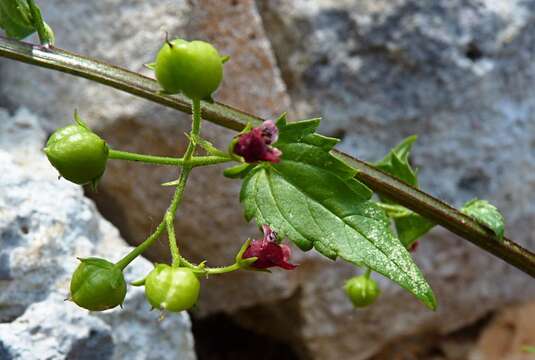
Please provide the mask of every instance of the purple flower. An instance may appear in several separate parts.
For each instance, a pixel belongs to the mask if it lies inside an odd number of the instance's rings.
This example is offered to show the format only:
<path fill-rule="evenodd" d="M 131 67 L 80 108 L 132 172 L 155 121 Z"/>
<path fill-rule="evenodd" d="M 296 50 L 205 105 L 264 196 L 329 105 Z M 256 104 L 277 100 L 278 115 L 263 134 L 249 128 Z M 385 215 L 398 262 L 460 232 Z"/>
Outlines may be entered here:
<path fill-rule="evenodd" d="M 260 161 L 268 161 L 274 163 L 279 162 L 282 153 L 279 149 L 269 146 L 278 140 L 278 129 L 272 120 L 267 120 L 260 126 L 252 129 L 248 132 L 240 135 L 233 151 L 238 155 L 243 157 L 247 163 L 252 163 Z"/>
<path fill-rule="evenodd" d="M 258 239 L 252 240 L 242 257 L 243 258 L 257 257 L 257 260 L 250 266 L 259 269 L 265 269 L 276 266 L 280 267 L 287 270 L 292 270 L 296 268 L 296 265 L 287 262 L 291 255 L 291 250 L 289 246 L 285 245 L 281 245 L 277 243 L 277 234 L 267 225 L 262 225 L 264 235 L 263 239 Z"/>

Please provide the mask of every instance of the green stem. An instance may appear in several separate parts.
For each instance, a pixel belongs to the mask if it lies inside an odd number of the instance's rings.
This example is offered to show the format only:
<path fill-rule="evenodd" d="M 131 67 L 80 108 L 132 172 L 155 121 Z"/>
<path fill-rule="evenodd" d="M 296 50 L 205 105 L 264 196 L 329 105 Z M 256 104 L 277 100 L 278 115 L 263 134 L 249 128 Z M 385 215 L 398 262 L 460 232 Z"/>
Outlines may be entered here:
<path fill-rule="evenodd" d="M 255 262 L 257 258 L 248 258 L 249 261 L 236 262 L 232 264 L 227 266 L 217 267 L 208 267 L 203 264 L 201 265 L 196 265 L 192 263 L 181 257 L 180 260 L 180 264 L 191 269 L 198 274 L 203 275 L 217 275 L 231 272 L 240 270 L 246 267 Z"/>
<path fill-rule="evenodd" d="M 121 270 L 123 270 L 129 264 L 137 257 L 145 251 L 160 237 L 163 232 L 165 228 L 165 221 L 162 221 L 157 228 L 148 238 L 135 248 L 128 254 L 116 263 L 115 266 Z"/>
<path fill-rule="evenodd" d="M 388 216 L 392 218 L 401 218 L 409 216 L 412 212 L 408 209 L 400 205 L 394 204 L 389 204 L 381 202 L 376 202 L 376 205 L 380 207 L 384 210 L 385 210 Z"/>
<path fill-rule="evenodd" d="M 364 275 L 366 279 L 369 279 L 372 271 L 370 268 L 367 268 L 367 269 Z"/>
<path fill-rule="evenodd" d="M 152 245 L 156 239 L 160 237 L 166 226 L 169 233 L 169 222 L 171 223 L 172 233 L 169 237 L 170 246 L 173 259 L 173 265 L 181 262 L 178 247 L 174 233 L 174 229 L 172 225 L 177 209 L 181 202 L 189 174 L 193 168 L 189 165 L 185 165 L 182 169 L 177 186 L 170 205 L 167 210 L 162 221 L 155 232 L 141 244 L 117 263 L 116 266 L 122 270 L 132 261 Z M 200 100 L 193 100 L 193 106 L 194 110 L 193 117 L 191 134 L 198 136 L 200 131 L 200 124 L 201 120 L 200 113 Z M 187 148 L 184 158 L 184 162 L 187 163 L 192 160 L 192 156 L 196 148 L 196 144 L 190 141 Z M 176 253 L 174 249 L 176 247 Z"/>
<path fill-rule="evenodd" d="M 372 165 L 352 157 L 339 151 L 332 152 L 358 170 L 355 177 L 373 190 L 386 196 L 398 203 L 442 226 L 486 251 L 491 253 L 535 278 L 535 253 L 506 238 L 500 243 L 493 234 L 474 220 L 441 201 L 405 183 L 394 177 L 379 170 Z M 139 74 L 54 47 L 45 51 L 30 44 L 0 36 L 0 56 L 26 63 L 59 71 L 91 80 L 183 112 L 191 113 L 191 102 L 183 95 L 163 95 L 156 81 Z M 211 103 L 203 102 L 203 118 L 226 128 L 240 131 L 249 123 L 255 126 L 261 123 L 263 119 L 218 102 Z"/>
<path fill-rule="evenodd" d="M 174 228 L 173 217 L 167 212 L 165 217 L 168 236 L 168 240 L 172 257 L 172 267 L 180 267 L 181 258 L 178 247 Z"/>
<path fill-rule="evenodd" d="M 147 155 L 129 152 L 110 149 L 109 152 L 109 158 L 114 159 L 131 161 L 162 165 L 182 166 L 186 165 L 192 167 L 211 165 L 232 161 L 231 157 L 215 156 L 205 156 L 191 157 L 189 161 L 186 162 L 184 158 L 163 157 L 159 156 Z"/>
<path fill-rule="evenodd" d="M 181 202 L 187 181 L 192 168 L 191 166 L 183 166 L 173 200 L 168 210 L 172 215 L 174 219 L 177 209 Z M 201 120 L 200 113 L 200 101 L 194 99 L 193 102 L 192 127 L 191 132 L 192 137 L 199 135 L 200 131 L 200 124 Z M 194 152 L 196 148 L 196 144 L 190 140 L 184 156 L 184 160 L 186 163 L 190 161 Z"/>
<path fill-rule="evenodd" d="M 41 45 L 47 47 L 54 42 L 53 35 L 49 29 L 48 30 L 45 24 L 41 12 L 39 8 L 36 4 L 34 0 L 26 0 L 30 10 L 32 18 L 33 25 L 34 25 L 37 31 Z"/>
<path fill-rule="evenodd" d="M 178 182 L 173 199 L 166 213 L 166 216 L 168 223 L 169 240 L 171 251 L 173 258 L 173 266 L 179 266 L 181 262 L 178 246 L 174 232 L 174 227 L 173 222 L 176 215 L 176 212 L 182 200 L 189 175 L 192 169 L 192 165 L 184 165 L 179 177 Z M 199 136 L 201 123 L 201 115 L 200 100 L 194 99 L 193 100 L 192 126 L 190 134 L 190 139 Z M 196 148 L 196 143 L 190 140 L 184 156 L 184 162 L 188 164 L 191 160 Z M 172 229 L 172 234 L 169 230 Z"/>
<path fill-rule="evenodd" d="M 209 275 L 215 275 L 222 274 L 234 271 L 240 270 L 241 268 L 240 264 L 236 263 L 233 264 L 228 266 L 221 267 L 207 268 L 205 269 L 208 276 Z"/>

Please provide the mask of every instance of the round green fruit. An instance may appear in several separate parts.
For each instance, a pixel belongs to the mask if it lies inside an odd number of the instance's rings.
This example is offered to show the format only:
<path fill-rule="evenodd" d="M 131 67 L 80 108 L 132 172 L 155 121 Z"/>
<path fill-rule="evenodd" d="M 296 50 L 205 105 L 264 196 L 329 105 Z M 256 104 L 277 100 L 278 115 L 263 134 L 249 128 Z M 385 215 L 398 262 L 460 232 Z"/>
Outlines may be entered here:
<path fill-rule="evenodd" d="M 174 267 L 164 264 L 157 264 L 145 279 L 145 293 L 148 300 L 153 308 L 174 312 L 178 312 L 189 309 L 194 306 L 198 299 L 200 290 L 200 283 L 196 275 L 191 269 L 182 267 Z"/>
<path fill-rule="evenodd" d="M 218 52 L 211 44 L 201 41 L 193 41 L 189 42 L 181 39 L 177 39 L 165 43 L 158 53 L 155 63 L 155 74 L 159 83 L 165 91 L 171 94 L 175 94 L 181 92 L 190 98 L 199 100 L 211 98 L 211 94 L 216 91 L 222 81 L 223 73 L 223 63 L 221 55 Z"/>
<path fill-rule="evenodd" d="M 59 172 L 61 176 L 68 180 L 77 184 L 83 185 L 89 183 L 96 183 L 104 173 L 108 157 L 109 150 L 105 141 L 88 129 L 77 124 L 68 126 L 55 131 L 50 137 L 44 150 L 50 162 Z"/>
<path fill-rule="evenodd" d="M 355 307 L 365 307 L 372 304 L 378 298 L 380 294 L 380 290 L 376 282 L 371 278 L 362 275 L 360 276 L 356 276 L 348 280 L 345 284 L 344 288 L 347 295 L 352 302 Z"/>
<path fill-rule="evenodd" d="M 75 271 L 72 277 L 70 287 L 70 299 L 79 306 L 88 310 L 95 311 L 101 311 L 113 308 L 122 304 L 125 298 L 127 287 L 122 271 L 114 266 L 114 264 L 106 260 L 97 258 L 89 258 L 85 259 L 81 259 L 81 263 Z"/>

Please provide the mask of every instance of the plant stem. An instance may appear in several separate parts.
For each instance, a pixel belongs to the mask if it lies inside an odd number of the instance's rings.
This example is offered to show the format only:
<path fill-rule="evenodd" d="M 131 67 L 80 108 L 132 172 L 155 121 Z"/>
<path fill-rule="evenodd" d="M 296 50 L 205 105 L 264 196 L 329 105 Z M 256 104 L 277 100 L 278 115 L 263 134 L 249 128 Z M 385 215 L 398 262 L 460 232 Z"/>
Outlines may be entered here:
<path fill-rule="evenodd" d="M 162 221 L 157 228 L 148 238 L 135 248 L 128 254 L 116 263 L 115 266 L 121 270 L 122 270 L 129 264 L 137 257 L 149 248 L 161 235 L 165 228 L 165 221 Z"/>
<path fill-rule="evenodd" d="M 402 218 L 410 215 L 411 211 L 404 207 L 396 204 L 391 204 L 380 202 L 376 202 L 376 205 L 382 208 L 387 213 L 389 217 L 394 218 Z"/>
<path fill-rule="evenodd" d="M 164 165 L 181 166 L 186 165 L 192 167 L 211 165 L 233 161 L 230 157 L 216 156 L 203 156 L 191 157 L 187 163 L 184 158 L 163 157 L 159 156 L 147 155 L 129 152 L 110 149 L 109 152 L 109 158 L 114 159 L 141 162 L 152 164 Z"/>
<path fill-rule="evenodd" d="M 166 213 L 166 217 L 168 233 L 169 243 L 173 260 L 173 266 L 180 266 L 181 258 L 178 248 L 174 231 L 174 224 L 173 224 L 177 209 L 182 200 L 189 175 L 193 167 L 190 165 L 184 165 L 180 174 L 173 199 Z M 190 134 L 190 139 L 199 136 L 201 121 L 201 109 L 200 100 L 197 99 L 193 99 L 192 126 Z M 196 147 L 196 143 L 190 140 L 184 156 L 184 161 L 186 164 L 190 162 L 195 151 Z"/>
<path fill-rule="evenodd" d="M 209 275 L 215 275 L 222 274 L 234 271 L 240 270 L 241 268 L 240 264 L 236 263 L 233 264 L 228 266 L 221 267 L 207 268 L 206 269 L 206 274 Z"/>
<path fill-rule="evenodd" d="M 38 35 L 41 45 L 47 47 L 53 43 L 53 39 L 50 32 L 46 28 L 41 12 L 38 6 L 36 5 L 34 0 L 26 0 L 29 7 L 34 25 L 37 31 Z"/>
<path fill-rule="evenodd" d="M 358 170 L 356 178 L 364 183 L 373 190 L 387 196 L 401 205 L 424 216 L 530 275 L 535 278 L 535 254 L 509 239 L 499 243 L 493 233 L 469 217 L 441 201 L 377 169 L 371 165 L 338 151 L 332 152 Z M 180 111 L 191 113 L 192 109 L 188 99 L 180 95 L 169 96 L 159 93 L 160 88 L 154 80 L 124 69 L 55 48 L 45 51 L 32 45 L 0 36 L 0 56 L 35 65 L 56 70 L 95 81 Z M 242 130 L 248 123 L 259 125 L 263 119 L 217 102 L 213 103 L 203 102 L 203 118 L 207 120 L 233 130 Z"/>

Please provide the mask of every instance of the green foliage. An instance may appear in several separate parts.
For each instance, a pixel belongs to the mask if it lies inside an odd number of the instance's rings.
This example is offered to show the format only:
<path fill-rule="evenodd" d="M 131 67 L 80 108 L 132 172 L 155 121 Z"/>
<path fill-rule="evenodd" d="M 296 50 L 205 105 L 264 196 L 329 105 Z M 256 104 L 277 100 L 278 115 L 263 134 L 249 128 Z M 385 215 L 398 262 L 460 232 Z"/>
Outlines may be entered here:
<path fill-rule="evenodd" d="M 488 228 L 494 233 L 499 240 L 503 240 L 505 228 L 503 216 L 495 206 L 484 200 L 474 199 L 469 201 L 462 207 L 461 212 L 462 212 Z"/>
<path fill-rule="evenodd" d="M 26 0 L 0 0 L 0 28 L 4 30 L 7 36 L 16 39 L 23 39 L 37 31 L 37 27 L 38 25 L 32 15 L 31 10 Z M 53 41 L 53 33 L 49 26 L 45 23 L 43 23 L 44 29 L 52 43 Z M 40 9 L 34 4 L 36 12 Z"/>
<path fill-rule="evenodd" d="M 322 254 L 332 259 L 340 257 L 359 266 L 365 266 L 391 279 L 412 293 L 433 310 L 436 306 L 434 294 L 405 248 L 391 231 L 388 217 L 371 199 L 372 191 L 354 178 L 356 171 L 329 152 L 338 140 L 315 133 L 320 119 L 306 120 L 287 124 L 284 115 L 276 122 L 279 129 L 279 140 L 273 145 L 283 152 L 281 162 L 273 164 L 262 162 L 249 172 L 243 182 L 240 198 L 244 205 L 246 220 L 254 218 L 258 224 L 268 224 L 282 236 L 286 236 L 304 251 L 314 248 Z"/>
<path fill-rule="evenodd" d="M 409 157 L 412 146 L 418 137 L 410 136 L 405 139 L 390 151 L 382 160 L 375 164 L 377 168 L 396 177 L 410 185 L 418 187 L 417 173 L 412 168 L 409 162 Z M 422 236 L 435 226 L 433 223 L 427 219 L 407 209 L 407 215 L 393 219 L 398 236 L 401 242 L 408 248 Z M 384 196 L 380 196 L 381 200 L 388 204 L 395 204 L 395 202 Z"/>

